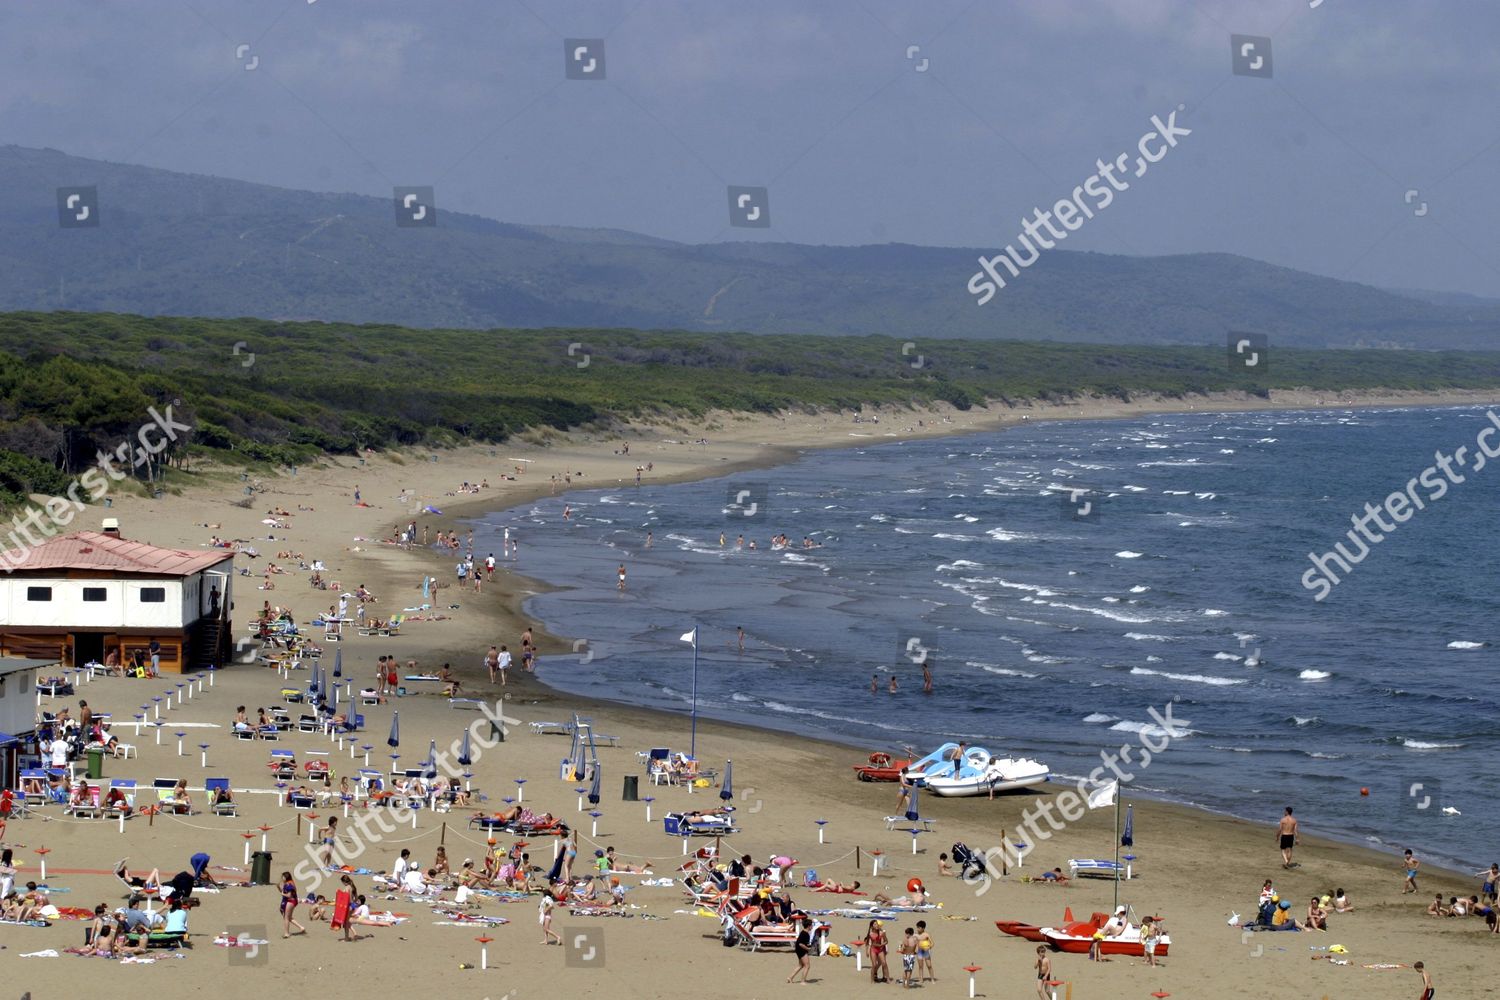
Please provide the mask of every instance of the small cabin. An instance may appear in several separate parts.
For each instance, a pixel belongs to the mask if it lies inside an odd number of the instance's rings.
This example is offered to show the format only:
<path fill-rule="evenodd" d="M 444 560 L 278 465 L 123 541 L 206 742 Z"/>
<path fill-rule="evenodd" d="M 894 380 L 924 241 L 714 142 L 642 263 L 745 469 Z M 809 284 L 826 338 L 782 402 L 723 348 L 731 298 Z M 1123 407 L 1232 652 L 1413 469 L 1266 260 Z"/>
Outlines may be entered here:
<path fill-rule="evenodd" d="M 120 537 L 117 524 L 109 523 L 104 532 L 84 531 L 54 537 L 35 547 L 0 555 L 0 560 L 15 568 L 0 578 L 0 656 L 49 659 L 71 666 L 106 661 L 111 654 L 128 664 L 138 649 L 148 655 L 151 641 L 160 644 L 160 671 L 175 674 L 229 662 L 229 612 L 232 606 L 233 552 L 224 549 L 186 550 L 161 547 Z"/>

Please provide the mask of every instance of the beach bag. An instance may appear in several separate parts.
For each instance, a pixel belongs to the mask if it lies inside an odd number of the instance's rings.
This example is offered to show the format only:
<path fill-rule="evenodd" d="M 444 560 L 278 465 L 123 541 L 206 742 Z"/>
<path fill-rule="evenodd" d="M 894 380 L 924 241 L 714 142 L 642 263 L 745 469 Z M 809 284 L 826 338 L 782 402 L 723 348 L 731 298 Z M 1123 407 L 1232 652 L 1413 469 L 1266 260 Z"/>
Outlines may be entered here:
<path fill-rule="evenodd" d="M 804 883 L 805 887 L 812 887 L 821 884 L 815 869 L 807 869 L 804 874 Z"/>

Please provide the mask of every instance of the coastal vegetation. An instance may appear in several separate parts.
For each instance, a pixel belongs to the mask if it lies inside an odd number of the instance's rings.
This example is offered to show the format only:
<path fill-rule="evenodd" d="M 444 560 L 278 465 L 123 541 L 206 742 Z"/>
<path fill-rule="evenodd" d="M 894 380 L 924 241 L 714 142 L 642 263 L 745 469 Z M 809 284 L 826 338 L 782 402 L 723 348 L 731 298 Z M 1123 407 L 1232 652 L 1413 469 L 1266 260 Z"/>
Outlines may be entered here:
<path fill-rule="evenodd" d="M 603 426 L 614 420 L 699 415 L 715 410 L 761 413 L 949 403 L 956 407 L 1078 397 L 1189 396 L 1217 391 L 1442 389 L 1500 387 L 1500 352 L 1324 351 L 1271 348 L 1254 370 L 1230 364 L 1226 347 L 1130 347 L 1034 342 L 649 332 L 613 329 L 449 330 L 250 319 L 150 318 L 123 314 L 19 312 L 0 314 L 0 504 L 10 506 L 27 493 L 57 493 L 102 451 L 133 438 L 153 407 L 173 406 L 176 419 L 193 427 L 160 456 L 167 468 L 201 455 L 237 466 L 285 466 L 323 453 L 503 441 L 525 432 Z"/>

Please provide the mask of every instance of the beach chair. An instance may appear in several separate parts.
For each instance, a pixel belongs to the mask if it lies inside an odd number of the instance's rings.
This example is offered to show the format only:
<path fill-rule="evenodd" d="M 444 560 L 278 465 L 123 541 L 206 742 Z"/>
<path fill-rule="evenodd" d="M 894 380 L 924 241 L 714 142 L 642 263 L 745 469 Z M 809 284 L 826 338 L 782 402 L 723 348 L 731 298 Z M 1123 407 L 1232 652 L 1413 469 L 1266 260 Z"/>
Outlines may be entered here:
<path fill-rule="evenodd" d="M 297 725 L 297 731 L 303 733 L 316 733 L 320 731 L 321 727 L 317 716 L 304 714 L 299 717 Z"/>
<path fill-rule="evenodd" d="M 552 721 L 535 721 L 528 724 L 534 735 L 555 734 L 567 735 L 571 732 L 571 728 L 568 724 Z"/>
<path fill-rule="evenodd" d="M 282 779 L 289 779 L 296 777 L 296 760 L 295 753 L 291 750 L 284 750 L 278 749 L 270 751 L 270 759 L 268 763 L 273 778 Z"/>
<path fill-rule="evenodd" d="M 23 803 L 29 806 L 34 805 L 40 806 L 45 804 L 49 801 L 47 789 L 48 781 L 47 773 L 40 769 L 27 769 L 20 772 Z"/>
<path fill-rule="evenodd" d="M 86 801 L 74 804 L 69 804 L 64 810 L 64 814 L 70 814 L 77 818 L 99 818 L 103 815 L 102 798 L 102 789 L 98 784 L 88 788 L 89 795 Z"/>
<path fill-rule="evenodd" d="M 368 797 L 383 789 L 384 781 L 383 776 L 377 770 L 361 768 L 357 773 L 357 779 L 363 793 Z"/>
<path fill-rule="evenodd" d="M 309 792 L 297 792 L 293 791 L 288 794 L 288 803 L 291 807 L 299 809 L 309 809 L 314 807 L 316 803 L 316 797 Z"/>
<path fill-rule="evenodd" d="M 133 810 L 135 803 L 135 798 L 137 783 L 134 779 L 125 779 L 118 778 L 111 779 L 110 786 L 112 790 L 120 790 L 123 796 L 124 810 L 118 804 L 110 806 L 106 812 L 106 818 L 117 818 L 128 809 Z"/>
<path fill-rule="evenodd" d="M 937 820 L 923 817 L 911 818 L 904 814 L 884 817 L 887 830 L 920 828 L 924 832 L 934 832 Z"/>
<path fill-rule="evenodd" d="M 237 804 L 231 799 L 227 801 L 216 801 L 220 790 L 226 793 L 231 793 L 231 784 L 230 779 L 222 777 L 204 779 L 204 790 L 211 804 L 211 810 L 214 815 L 238 816 Z"/>
<path fill-rule="evenodd" d="M 147 949 L 158 948 L 179 948 L 184 942 L 186 934 L 181 932 L 152 931 L 144 935 Z M 143 936 L 141 932 L 128 932 L 125 937 L 132 945 L 139 944 Z"/>
<path fill-rule="evenodd" d="M 380 702 L 380 697 L 375 689 L 362 689 L 360 693 L 361 704 L 367 706 L 378 705 Z"/>

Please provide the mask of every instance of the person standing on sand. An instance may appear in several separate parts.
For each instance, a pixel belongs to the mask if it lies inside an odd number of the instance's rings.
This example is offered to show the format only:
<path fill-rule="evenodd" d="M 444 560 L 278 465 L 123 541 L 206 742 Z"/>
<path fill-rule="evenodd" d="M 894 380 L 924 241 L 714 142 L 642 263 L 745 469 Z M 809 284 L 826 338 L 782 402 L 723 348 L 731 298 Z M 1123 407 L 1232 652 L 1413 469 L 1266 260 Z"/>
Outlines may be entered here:
<path fill-rule="evenodd" d="M 502 645 L 498 654 L 497 667 L 500 682 L 503 687 L 507 685 L 508 670 L 511 666 L 512 658 L 511 654 L 506 646 Z"/>
<path fill-rule="evenodd" d="M 485 665 L 487 669 L 490 681 L 493 685 L 496 682 L 499 665 L 499 657 L 496 646 L 492 645 L 487 653 L 485 657 Z"/>
<path fill-rule="evenodd" d="M 306 934 L 306 928 L 294 919 L 294 913 L 299 901 L 299 897 L 297 887 L 290 872 L 284 871 L 281 877 L 281 897 L 280 908 L 283 921 L 284 932 L 283 937 L 288 939 L 291 935 L 291 928 L 296 927 L 299 933 Z"/>
<path fill-rule="evenodd" d="M 1435 988 L 1433 980 L 1422 961 L 1417 961 L 1412 965 L 1413 970 L 1421 976 L 1424 990 L 1419 1000 L 1432 1000 L 1435 996 Z"/>
<path fill-rule="evenodd" d="M 496 560 L 492 552 L 486 556 L 484 563 L 485 573 L 487 581 L 492 581 L 496 564 Z"/>
<path fill-rule="evenodd" d="M 1421 862 L 1413 854 L 1412 849 L 1405 849 L 1404 854 L 1404 880 L 1402 894 L 1416 893 L 1418 889 L 1416 879 Z"/>
<path fill-rule="evenodd" d="M 921 981 L 938 982 L 933 969 L 931 956 L 933 944 L 925 921 L 919 920 L 916 925 L 918 939 L 917 944 L 917 970 Z M 921 974 L 925 970 L 926 976 Z"/>
<path fill-rule="evenodd" d="M 543 891 L 539 904 L 539 920 L 543 935 L 542 941 L 544 945 L 555 943 L 561 946 L 562 942 L 561 936 L 554 931 L 551 926 L 553 912 L 555 901 L 552 890 L 550 888 Z"/>
<path fill-rule="evenodd" d="M 814 923 L 811 917 L 803 916 L 794 945 L 794 950 L 798 963 L 798 967 L 788 979 L 787 984 L 794 983 L 799 974 L 803 977 L 802 982 L 807 985 L 811 969 L 810 961 L 812 952 L 813 933 Z"/>
<path fill-rule="evenodd" d="M 1293 860 L 1293 850 L 1298 841 L 1298 823 L 1293 814 L 1293 806 L 1286 806 L 1284 815 L 1281 819 L 1278 826 L 1278 841 L 1283 859 L 1283 868 L 1288 870 L 1296 866 Z"/>
<path fill-rule="evenodd" d="M 378 658 L 377 665 L 377 675 L 375 689 L 377 697 L 383 697 L 386 693 L 386 656 L 383 655 Z"/>
<path fill-rule="evenodd" d="M 1046 946 L 1040 944 L 1036 950 L 1037 958 L 1035 962 L 1035 970 L 1037 974 L 1037 992 L 1040 1000 L 1050 1000 L 1050 995 L 1048 991 L 1048 984 L 1052 977 L 1052 970 L 1050 957 L 1047 952 Z"/>

